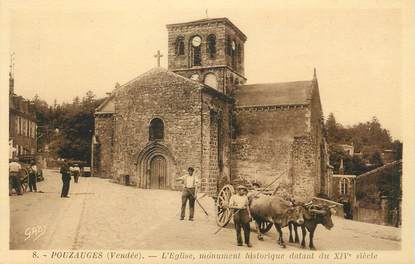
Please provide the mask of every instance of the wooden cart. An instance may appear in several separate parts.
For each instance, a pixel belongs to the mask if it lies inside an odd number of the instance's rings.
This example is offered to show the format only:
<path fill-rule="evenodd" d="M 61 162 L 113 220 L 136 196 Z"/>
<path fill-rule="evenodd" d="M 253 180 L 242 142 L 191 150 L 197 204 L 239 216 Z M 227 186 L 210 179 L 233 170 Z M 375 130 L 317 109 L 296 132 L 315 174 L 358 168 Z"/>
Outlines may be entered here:
<path fill-rule="evenodd" d="M 215 206 L 216 210 L 216 219 L 217 225 L 221 227 L 225 227 L 230 221 L 232 216 L 232 210 L 228 207 L 230 198 L 235 192 L 234 186 L 240 185 L 236 183 L 231 184 L 227 184 L 222 187 L 219 192 L 217 197 Z M 268 232 L 272 227 L 274 223 L 267 221 L 263 221 L 259 223 L 259 228 L 262 234 Z M 266 195 L 271 195 L 272 191 L 261 190 L 261 188 L 256 189 Z M 253 190 L 253 184 L 245 184 L 249 190 Z"/>

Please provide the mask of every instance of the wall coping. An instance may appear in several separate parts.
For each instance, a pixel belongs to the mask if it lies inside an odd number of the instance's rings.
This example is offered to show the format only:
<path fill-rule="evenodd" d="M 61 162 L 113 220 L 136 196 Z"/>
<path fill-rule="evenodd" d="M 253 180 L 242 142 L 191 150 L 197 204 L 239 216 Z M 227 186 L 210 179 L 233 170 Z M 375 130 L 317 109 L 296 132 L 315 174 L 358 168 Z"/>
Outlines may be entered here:
<path fill-rule="evenodd" d="M 286 110 L 290 110 L 303 109 L 308 107 L 310 105 L 308 104 L 287 104 L 283 105 L 256 105 L 240 106 L 236 106 L 235 109 L 236 112 L 241 111 L 269 111 Z"/>

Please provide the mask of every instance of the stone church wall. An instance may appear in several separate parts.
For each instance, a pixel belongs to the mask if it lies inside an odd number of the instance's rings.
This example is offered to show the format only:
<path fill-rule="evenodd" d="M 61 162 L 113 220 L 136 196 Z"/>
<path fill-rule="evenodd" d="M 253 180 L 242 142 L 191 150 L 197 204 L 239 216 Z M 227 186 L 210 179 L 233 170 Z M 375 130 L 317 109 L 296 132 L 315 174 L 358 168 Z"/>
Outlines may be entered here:
<path fill-rule="evenodd" d="M 106 178 L 111 178 L 112 176 L 111 172 L 112 166 L 113 137 L 114 121 L 113 116 L 108 114 L 104 115 L 95 115 L 95 133 L 97 141 L 100 144 L 95 145 L 94 162 L 94 168 L 93 168 L 95 176 Z"/>
<path fill-rule="evenodd" d="M 292 194 L 295 199 L 299 201 L 308 202 L 312 197 L 316 195 L 316 192 L 315 188 L 316 184 L 316 177 L 318 161 L 317 156 L 315 152 L 315 145 L 311 136 L 301 136 L 299 137 L 295 137 L 292 146 L 292 166 L 291 170 L 292 184 Z"/>
<path fill-rule="evenodd" d="M 180 185 L 173 179 L 186 173 L 189 166 L 195 167 L 195 173 L 200 173 L 201 163 L 201 151 L 200 147 L 201 139 L 201 93 L 199 84 L 191 82 L 171 73 L 153 73 L 121 88 L 116 97 L 116 110 L 115 141 L 116 147 L 114 151 L 114 176 L 118 179 L 123 174 L 129 174 L 133 183 L 139 182 L 138 176 L 137 159 L 139 154 L 149 143 L 149 125 L 151 120 L 156 117 L 162 119 L 164 123 L 164 139 L 159 141 L 170 150 L 173 160 L 171 160 L 172 166 L 169 172 L 171 187 L 176 188 Z"/>
<path fill-rule="evenodd" d="M 232 122 L 234 139 L 232 145 L 232 164 L 231 171 L 232 179 L 243 178 L 253 181 L 257 181 L 265 185 L 271 182 L 282 173 L 279 182 L 286 186 L 291 186 L 294 175 L 298 171 L 292 171 L 291 168 L 303 160 L 307 166 L 312 165 L 309 161 L 311 157 L 306 154 L 311 151 L 310 147 L 302 149 L 298 147 L 295 137 L 309 136 L 309 121 L 310 112 L 307 107 L 300 107 L 288 109 L 267 110 L 267 109 L 256 110 L 253 108 L 242 108 L 235 109 Z M 286 190 L 291 193 L 292 189 Z"/>
<path fill-rule="evenodd" d="M 230 104 L 224 100 L 214 96 L 205 93 L 203 99 L 203 154 L 202 165 L 204 174 L 202 177 L 202 190 L 207 192 L 212 195 L 217 194 L 220 182 L 225 181 L 230 178 Z"/>
<path fill-rule="evenodd" d="M 316 155 L 315 172 L 315 182 L 314 186 L 316 194 L 328 195 L 328 174 L 327 170 L 328 158 L 328 153 L 326 153 L 326 144 L 324 132 L 324 122 L 321 103 L 319 94 L 317 81 L 316 80 L 312 82 L 314 86 L 313 91 L 314 95 L 312 96 L 310 101 L 311 111 L 310 126 L 311 130 L 311 134 L 314 148 L 313 150 Z"/>

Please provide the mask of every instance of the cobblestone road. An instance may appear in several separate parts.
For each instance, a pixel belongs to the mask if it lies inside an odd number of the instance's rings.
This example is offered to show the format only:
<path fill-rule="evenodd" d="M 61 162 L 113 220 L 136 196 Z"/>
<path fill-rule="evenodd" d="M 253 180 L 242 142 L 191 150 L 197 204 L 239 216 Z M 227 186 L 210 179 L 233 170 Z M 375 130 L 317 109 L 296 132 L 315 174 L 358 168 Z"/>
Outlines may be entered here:
<path fill-rule="evenodd" d="M 216 228 L 213 200 L 207 196 L 200 201 L 210 214 L 207 218 L 200 209 L 196 207 L 196 218 L 194 222 L 187 221 L 179 221 L 180 193 L 175 191 L 147 190 L 115 184 L 106 179 L 94 178 L 81 178 L 77 185 L 72 180 L 69 199 L 60 198 L 61 178 L 57 171 L 45 170 L 45 181 L 38 184 L 43 193 L 27 193 L 22 196 L 12 196 L 10 200 L 11 212 L 10 249 L 179 249 L 208 249 L 231 250 L 247 250 L 247 247 L 235 247 L 235 235 L 231 224 L 217 235 L 213 234 Z M 400 248 L 400 229 L 357 222 L 334 217 L 335 227 L 330 231 L 319 225 L 315 237 L 316 248 L 323 250 L 362 250 L 377 249 L 392 250 Z M 276 233 L 274 229 L 268 233 L 263 242 L 257 240 L 255 234 L 251 233 L 254 250 L 280 249 L 276 244 Z M 287 243 L 288 250 L 301 249 L 296 245 Z M 286 228 L 284 234 L 285 241 L 289 241 Z"/>

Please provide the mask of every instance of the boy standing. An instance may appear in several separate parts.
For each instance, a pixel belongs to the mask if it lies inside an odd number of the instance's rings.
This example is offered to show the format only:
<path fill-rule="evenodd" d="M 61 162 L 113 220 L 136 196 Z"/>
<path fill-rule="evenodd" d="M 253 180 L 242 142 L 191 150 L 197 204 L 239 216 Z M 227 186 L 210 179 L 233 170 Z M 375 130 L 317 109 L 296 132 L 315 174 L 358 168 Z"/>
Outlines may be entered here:
<path fill-rule="evenodd" d="M 246 187 L 242 185 L 237 187 L 237 194 L 235 194 L 230 198 L 229 207 L 234 210 L 234 222 L 236 231 L 237 241 L 237 246 L 242 246 L 243 244 L 241 233 L 241 227 L 244 232 L 245 243 L 248 247 L 252 247 L 252 244 L 250 242 L 250 222 L 252 218 L 249 208 L 249 204 L 247 195 L 248 191 Z"/>

